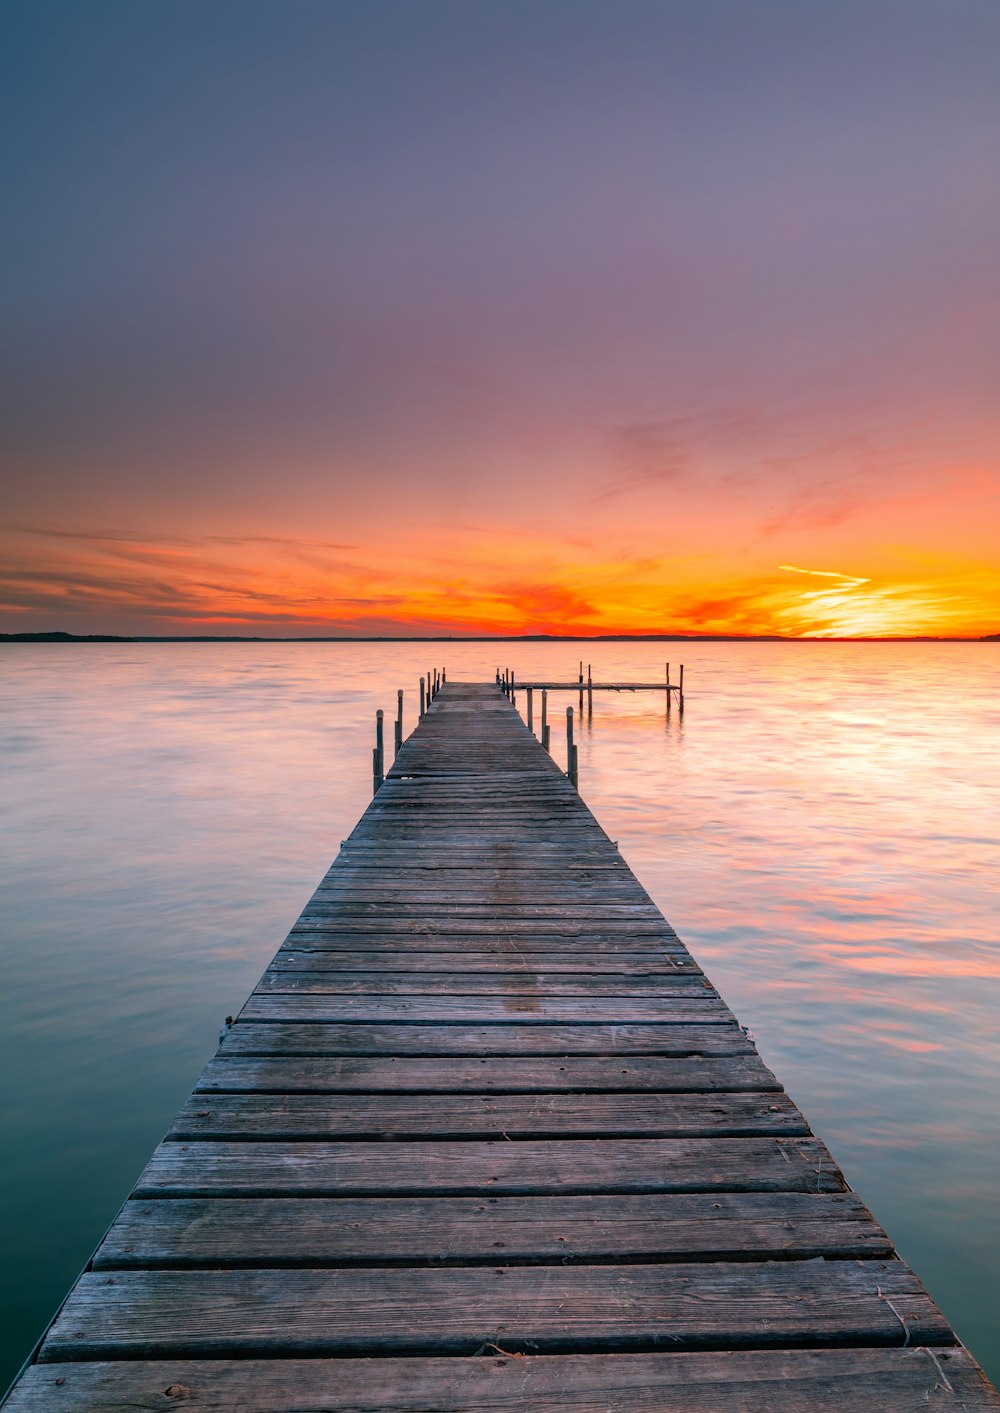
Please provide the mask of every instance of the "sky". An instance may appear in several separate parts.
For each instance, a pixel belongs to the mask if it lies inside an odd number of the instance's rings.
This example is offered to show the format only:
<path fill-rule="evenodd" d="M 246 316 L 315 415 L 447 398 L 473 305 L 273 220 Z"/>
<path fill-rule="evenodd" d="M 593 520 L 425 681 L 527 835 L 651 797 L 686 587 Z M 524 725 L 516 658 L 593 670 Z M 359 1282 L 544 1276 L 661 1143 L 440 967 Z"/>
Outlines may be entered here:
<path fill-rule="evenodd" d="M 781 633 L 796 636 L 995 633 L 1000 630 L 1000 13 L 996 0 L 119 0 L 115 0 L 1 0 L 0 151 L 6 212 L 0 227 L 0 631 L 171 634 Z"/>

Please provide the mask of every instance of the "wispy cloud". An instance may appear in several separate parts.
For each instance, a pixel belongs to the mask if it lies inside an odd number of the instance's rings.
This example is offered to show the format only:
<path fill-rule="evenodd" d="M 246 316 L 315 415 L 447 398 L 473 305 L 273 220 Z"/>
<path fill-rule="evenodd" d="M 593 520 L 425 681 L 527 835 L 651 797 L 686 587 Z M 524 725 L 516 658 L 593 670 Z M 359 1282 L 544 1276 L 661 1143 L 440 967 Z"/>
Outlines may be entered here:
<path fill-rule="evenodd" d="M 858 587 L 871 581 L 869 579 L 833 571 L 809 569 L 787 564 L 778 565 L 779 570 L 819 577 L 835 579 L 841 581 L 845 587 Z"/>

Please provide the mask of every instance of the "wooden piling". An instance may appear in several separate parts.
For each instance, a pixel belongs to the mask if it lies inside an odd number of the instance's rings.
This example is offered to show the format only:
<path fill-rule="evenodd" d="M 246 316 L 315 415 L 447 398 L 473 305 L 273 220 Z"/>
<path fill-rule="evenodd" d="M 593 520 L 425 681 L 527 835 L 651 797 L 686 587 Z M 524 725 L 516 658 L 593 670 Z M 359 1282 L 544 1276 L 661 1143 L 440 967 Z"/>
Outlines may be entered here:
<path fill-rule="evenodd" d="M 529 731 L 533 731 L 533 689 L 528 686 L 527 694 L 526 723 Z"/>
<path fill-rule="evenodd" d="M 394 758 L 402 747 L 403 731 L 403 689 L 397 690 L 397 715 L 395 723 L 394 742 Z"/>
<path fill-rule="evenodd" d="M 573 707 L 566 707 L 567 754 L 567 775 L 571 782 L 575 784 L 573 777 L 574 773 L 574 748 Z"/>
<path fill-rule="evenodd" d="M 547 718 L 547 689 L 543 688 L 541 696 L 541 744 L 546 751 L 549 751 L 550 747 L 549 726 Z"/>
<path fill-rule="evenodd" d="M 683 709 L 684 705 L 684 665 L 681 663 L 679 671 L 679 680 L 678 695 L 680 708 Z"/>
<path fill-rule="evenodd" d="M 421 675 L 420 680 L 420 696 L 419 715 L 421 719 L 424 716 L 426 708 L 425 691 L 425 679 Z"/>
<path fill-rule="evenodd" d="M 587 673 L 588 717 L 592 716 L 593 708 L 593 691 L 592 666 L 588 662 Z"/>

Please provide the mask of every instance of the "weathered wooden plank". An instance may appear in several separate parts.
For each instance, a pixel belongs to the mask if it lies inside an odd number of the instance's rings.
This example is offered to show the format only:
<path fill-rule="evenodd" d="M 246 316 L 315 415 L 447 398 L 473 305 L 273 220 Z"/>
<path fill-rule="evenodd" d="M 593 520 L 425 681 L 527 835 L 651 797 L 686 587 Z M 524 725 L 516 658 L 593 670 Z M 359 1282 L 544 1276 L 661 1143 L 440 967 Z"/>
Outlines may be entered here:
<path fill-rule="evenodd" d="M 497 1092 L 529 1094 L 615 1092 L 779 1092 L 782 1086 L 754 1053 L 726 1057 L 620 1058 L 549 1057 L 429 1058 L 422 1056 L 354 1058 L 261 1057 L 215 1056 L 198 1081 L 195 1093 L 234 1092 L 333 1094 L 359 1091 L 372 1095 L 405 1092 L 432 1094 Z"/>
<path fill-rule="evenodd" d="M 343 848 L 316 886 L 322 887 L 340 880 L 382 883 L 387 872 L 416 883 L 499 884 L 517 879 L 538 883 L 584 880 L 596 884 L 625 885 L 642 896 L 646 894 L 616 847 L 592 837 L 567 843 L 559 826 L 561 849 L 557 850 L 538 841 L 530 846 L 496 845 L 488 822 L 478 830 L 479 846 L 464 842 L 451 826 L 445 833 L 456 840 L 455 850 L 442 851 L 439 844 L 430 845 L 426 840 L 383 838 L 364 847 L 349 845 Z"/>
<path fill-rule="evenodd" d="M 307 906 L 293 928 L 293 933 L 300 928 L 325 929 L 332 932 L 353 931 L 360 933 L 404 933 L 428 931 L 466 935 L 485 933 L 497 936 L 556 937 L 614 943 L 635 939 L 654 943 L 679 941 L 677 934 L 657 912 L 628 917 L 600 917 L 589 911 L 585 916 L 566 909 L 544 916 L 519 916 L 516 910 L 506 909 L 501 917 L 484 906 L 451 907 L 438 917 L 422 912 L 418 915 L 402 901 L 383 902 L 381 908 L 366 904 L 362 913 L 334 910 L 332 915 Z"/>
<path fill-rule="evenodd" d="M 292 1094 L 193 1095 L 184 1105 L 169 1132 L 172 1139 L 310 1139 L 341 1138 L 386 1139 L 412 1137 L 447 1139 L 494 1137 L 513 1139 L 541 1137 L 747 1137 L 769 1134 L 804 1137 L 810 1130 L 785 1093 L 669 1094 L 568 1094 L 527 1095 L 381 1095 L 375 1103 L 366 1093 L 323 1096 Z"/>
<path fill-rule="evenodd" d="M 604 1056 L 619 1059 L 626 1056 L 732 1055 L 753 1053 L 753 1045 L 734 1021 L 721 1025 L 661 1024 L 609 1024 L 537 1026 L 518 1024 L 477 1025 L 309 1023 L 266 1024 L 241 1019 L 225 1036 L 220 1047 L 221 1055 L 379 1056 Z"/>
<path fill-rule="evenodd" d="M 170 1360 L 91 1363 L 46 1363 L 29 1370 L 6 1406 L 11 1413 L 121 1413 L 122 1409 L 182 1408 L 190 1413 L 288 1413 L 291 1407 L 306 1413 L 563 1413 L 771 1413 L 954 1413 L 994 1413 L 998 1402 L 967 1352 L 960 1348 L 854 1348 L 682 1353 L 535 1355 L 513 1358 L 497 1353 L 492 1340 L 481 1357 L 364 1359 Z"/>
<path fill-rule="evenodd" d="M 832 1192 L 845 1190 L 844 1180 L 826 1148 L 816 1138 L 704 1138 L 501 1141 L 374 1143 L 354 1142 L 165 1142 L 158 1146 L 135 1188 L 135 1196 L 289 1195 L 535 1195 L 627 1192 L 766 1191 Z"/>
<path fill-rule="evenodd" d="M 532 846 L 514 845 L 490 848 L 486 855 L 481 834 L 477 842 L 463 846 L 458 844 L 446 855 L 446 866 L 451 870 L 473 870 L 478 874 L 484 867 L 489 873 L 513 870 L 526 874 L 561 874 L 560 859 L 566 860 L 570 875 L 577 870 L 628 872 L 628 866 L 619 852 L 609 852 L 607 839 L 601 838 L 587 844 L 576 844 L 567 861 L 565 843 L 562 839 Z M 430 869 L 437 873 L 443 861 L 438 844 L 428 844 L 425 839 L 393 841 L 380 829 L 373 832 L 369 839 L 353 839 L 341 849 L 326 876 L 341 868 L 364 870 L 401 865 L 408 869 Z M 449 837 L 462 837 L 452 820 L 448 826 Z"/>
<path fill-rule="evenodd" d="M 522 1025 L 635 1023 L 646 1022 L 694 1024 L 732 1023 L 732 1013 L 713 993 L 705 989 L 691 998 L 552 997 L 529 985 L 498 997 L 450 996 L 421 996 L 252 994 L 241 1012 L 240 1020 L 283 1022 L 404 1022 L 497 1024 L 517 1019 Z"/>
<path fill-rule="evenodd" d="M 631 1195 L 627 1196 L 345 1199 L 316 1198 L 132 1200 L 127 1203 L 94 1258 L 94 1270 L 153 1267 L 380 1265 L 405 1264 L 534 1263 L 609 1260 L 652 1261 L 809 1259 L 821 1256 L 880 1258 L 892 1256 L 891 1244 L 854 1193 L 808 1195 L 799 1193 Z"/>
<path fill-rule="evenodd" d="M 409 996 L 502 997 L 524 992 L 543 993 L 547 998 L 572 997 L 629 999 L 695 998 L 698 988 L 716 994 L 702 975 L 673 968 L 655 974 L 643 973 L 608 974 L 597 972 L 582 976 L 564 972 L 546 972 L 519 964 L 497 974 L 464 973 L 459 967 L 440 973 L 429 969 L 402 974 L 386 968 L 373 972 L 351 973 L 338 968 L 309 969 L 274 966 L 265 971 L 254 992 L 259 995 L 287 994 Z"/>
<path fill-rule="evenodd" d="M 551 903 L 507 900 L 495 902 L 470 893 L 465 901 L 451 900 L 446 906 L 433 894 L 420 898 L 405 897 L 394 900 L 381 896 L 371 900 L 322 900 L 310 903 L 302 914 L 315 920 L 363 917 L 382 918 L 390 916 L 437 917 L 443 920 L 488 919 L 502 928 L 517 919 L 535 922 L 547 921 L 562 923 L 570 920 L 572 898 Z M 599 931 L 604 923 L 649 923 L 655 928 L 663 924 L 655 907 L 637 904 L 595 902 L 588 904 L 586 915 L 594 930 Z"/>
<path fill-rule="evenodd" d="M 376 951 L 354 950 L 319 950 L 286 944 L 276 953 L 268 972 L 408 973 L 431 974 L 438 972 L 465 975 L 472 973 L 495 975 L 517 970 L 582 977 L 674 977 L 679 971 L 689 976 L 701 976 L 700 970 L 690 957 L 683 954 L 626 953 L 608 956 L 591 952 L 547 952 L 530 955 L 510 948 L 505 950 L 456 952 L 406 949 Z"/>
<path fill-rule="evenodd" d="M 197 1355 L 425 1353 L 470 1354 L 491 1341 L 514 1353 L 647 1349 L 666 1339 L 673 1346 L 763 1347 L 829 1344 L 952 1344 L 955 1337 L 904 1262 L 861 1261 L 462 1268 L 210 1271 L 167 1270 L 84 1273 L 58 1316 L 40 1355 L 43 1362 L 121 1355 Z"/>
<path fill-rule="evenodd" d="M 451 919 L 414 919 L 404 916 L 378 921 L 370 919 L 348 919 L 344 923 L 302 917 L 283 944 L 290 950 L 355 950 L 404 951 L 439 950 L 527 954 L 536 953 L 559 953 L 598 959 L 623 954 L 645 954 L 654 959 L 664 955 L 687 956 L 686 950 L 671 934 L 625 931 L 614 934 L 598 931 L 573 933 L 569 928 L 553 929 L 525 928 L 503 920 L 471 919 L 456 926 Z"/>
<path fill-rule="evenodd" d="M 550 897 L 562 898 L 575 894 L 612 905 L 643 904 L 647 896 L 623 868 L 600 872 L 590 869 L 553 869 L 542 872 L 532 872 L 520 869 L 493 870 L 410 868 L 405 861 L 395 861 L 389 856 L 379 868 L 356 869 L 345 867 L 334 869 L 316 889 L 313 898 L 320 902 L 328 895 L 337 898 L 346 895 L 372 896 L 390 901 L 431 893 L 445 901 L 469 895 L 501 904 L 507 894 L 521 895 L 511 900 L 545 901 Z"/>

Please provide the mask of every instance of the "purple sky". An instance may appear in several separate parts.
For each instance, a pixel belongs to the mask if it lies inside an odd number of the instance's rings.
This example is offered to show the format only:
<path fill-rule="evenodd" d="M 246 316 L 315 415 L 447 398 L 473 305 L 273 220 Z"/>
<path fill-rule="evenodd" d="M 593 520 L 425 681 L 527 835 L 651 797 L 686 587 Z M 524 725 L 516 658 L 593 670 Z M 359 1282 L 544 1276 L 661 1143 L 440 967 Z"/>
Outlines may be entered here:
<path fill-rule="evenodd" d="M 889 629 L 987 632 L 1000 616 L 1000 163 L 1000 7 L 992 0 L 694 0 L 690 3 L 482 0 L 59 3 L 7 1 L 1 15 L 5 220 L 2 228 L 3 627 L 175 631 L 194 624 L 376 626 L 725 627 L 745 602 L 744 625 L 811 631 L 789 563 L 854 579 L 858 632 L 894 602 Z"/>

